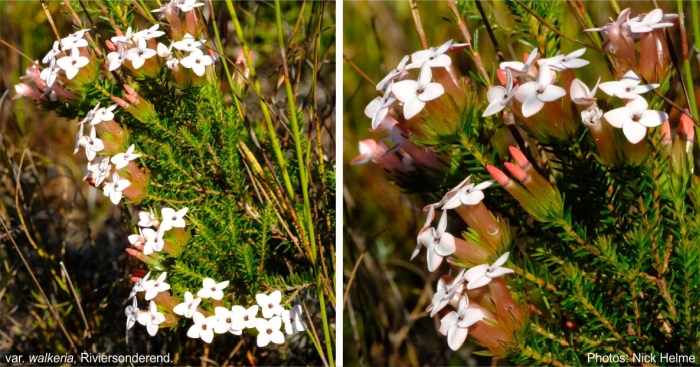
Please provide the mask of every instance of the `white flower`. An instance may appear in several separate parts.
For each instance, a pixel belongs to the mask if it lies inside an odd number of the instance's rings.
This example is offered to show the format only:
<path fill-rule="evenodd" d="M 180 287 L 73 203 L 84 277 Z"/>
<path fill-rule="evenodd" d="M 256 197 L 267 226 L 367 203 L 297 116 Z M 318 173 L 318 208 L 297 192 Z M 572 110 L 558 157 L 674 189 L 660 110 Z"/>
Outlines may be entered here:
<path fill-rule="evenodd" d="M 148 280 L 149 275 L 150 277 L 150 272 L 149 272 L 142 278 L 138 279 L 135 283 L 129 296 L 128 299 L 130 299 L 136 295 L 136 294 L 145 290 L 143 287 L 143 283 Z"/>
<path fill-rule="evenodd" d="M 223 297 L 223 289 L 226 288 L 230 281 L 219 282 L 221 283 L 216 283 L 213 279 L 209 278 L 205 278 L 203 281 L 203 288 L 197 292 L 197 296 L 204 298 L 211 298 L 215 300 L 221 300 Z"/>
<path fill-rule="evenodd" d="M 434 214 L 435 208 L 432 204 L 429 207 L 428 215 L 424 224 L 424 225 L 417 235 L 417 244 L 415 249 L 411 257 L 412 261 L 418 254 L 423 244 L 422 243 L 421 239 L 424 234 L 430 234 L 432 228 L 430 226 L 434 218 Z"/>
<path fill-rule="evenodd" d="M 602 26 L 604 27 L 585 29 L 584 32 L 603 31 L 607 32 L 613 25 L 617 24 L 618 27 L 627 24 L 628 19 L 631 12 L 631 8 L 627 8 L 622 10 L 618 16 L 617 20 L 615 21 L 610 18 L 612 22 Z"/>
<path fill-rule="evenodd" d="M 186 291 L 184 297 L 184 301 L 173 308 L 173 312 L 178 315 L 180 315 L 188 318 L 192 318 L 195 312 L 197 312 L 197 307 L 201 301 L 200 297 L 193 298 L 192 292 Z"/>
<path fill-rule="evenodd" d="M 43 63 L 46 64 L 50 62 L 51 60 L 55 59 L 55 56 L 60 52 L 59 45 L 59 41 L 54 41 L 52 49 L 48 52 L 42 60 Z"/>
<path fill-rule="evenodd" d="M 539 53 L 537 48 L 534 48 L 532 52 L 529 54 L 527 59 L 524 63 L 517 61 L 501 62 L 498 68 L 505 70 L 511 70 L 512 74 L 516 76 L 523 76 L 529 74 L 531 69 L 534 64 L 539 58 Z"/>
<path fill-rule="evenodd" d="M 131 182 L 126 179 L 121 179 L 117 172 L 114 172 L 112 176 L 112 181 L 106 184 L 103 189 L 104 191 L 104 195 L 109 197 L 112 203 L 116 205 L 121 201 L 122 196 L 125 189 L 131 185 Z"/>
<path fill-rule="evenodd" d="M 111 37 L 111 42 L 115 44 L 123 43 L 127 43 L 128 44 L 132 43 L 132 31 L 131 27 L 128 27 L 126 34 L 121 36 L 117 36 Z"/>
<path fill-rule="evenodd" d="M 410 69 L 419 68 L 426 64 L 430 67 L 447 67 L 451 65 L 451 58 L 445 54 L 451 47 L 453 40 L 450 39 L 439 47 L 431 47 L 426 50 L 417 51 L 411 55 L 411 59 L 412 63 L 406 66 L 406 69 Z"/>
<path fill-rule="evenodd" d="M 622 128 L 625 136 L 632 144 L 636 144 L 645 137 L 648 127 L 654 127 L 663 123 L 669 117 L 665 112 L 652 110 L 647 110 L 648 104 L 646 100 L 640 96 L 628 102 L 624 107 L 609 111 L 604 114 L 605 119 L 613 126 L 617 128 Z"/>
<path fill-rule="evenodd" d="M 600 76 L 598 81 L 593 89 L 591 90 L 580 80 L 576 78 L 572 81 L 570 89 L 570 96 L 573 102 L 579 105 L 589 106 L 596 102 L 595 95 L 599 86 L 600 80 Z"/>
<path fill-rule="evenodd" d="M 155 336 L 159 328 L 159 324 L 163 323 L 165 321 L 165 317 L 162 313 L 158 312 L 157 307 L 154 301 L 150 301 L 149 308 L 148 312 L 141 312 L 138 317 L 139 323 L 146 326 L 148 332 L 151 336 Z"/>
<path fill-rule="evenodd" d="M 133 246 L 139 246 L 144 244 L 146 240 L 145 236 L 143 235 L 142 230 L 143 229 L 139 228 L 139 233 L 137 234 L 132 234 L 128 236 L 129 243 Z M 139 280 L 140 284 L 141 280 Z M 133 296 L 132 294 L 130 297 Z"/>
<path fill-rule="evenodd" d="M 172 42 L 168 47 L 161 43 L 158 43 L 156 48 L 158 56 L 159 56 L 165 59 L 170 59 L 172 56 L 172 50 L 173 46 Z"/>
<path fill-rule="evenodd" d="M 66 72 L 66 75 L 69 80 L 73 79 L 77 74 L 80 68 L 84 67 L 89 63 L 89 59 L 87 57 L 81 56 L 79 51 L 77 47 L 71 49 L 70 56 L 66 56 L 62 57 L 56 61 L 57 65 Z"/>
<path fill-rule="evenodd" d="M 117 43 L 117 51 L 111 52 L 107 56 L 108 67 L 109 71 L 113 71 L 119 68 L 124 62 L 127 58 L 127 52 L 122 45 L 122 43 Z"/>
<path fill-rule="evenodd" d="M 87 32 L 87 28 L 83 30 L 80 30 L 62 39 L 61 40 L 61 44 L 63 52 L 70 49 L 76 49 L 80 47 L 84 47 L 88 46 L 87 40 L 83 39 L 84 33 Z M 73 78 L 68 78 L 71 79 Z"/>
<path fill-rule="evenodd" d="M 444 93 L 444 87 L 438 83 L 432 83 L 432 74 L 429 64 L 424 64 L 421 69 L 418 81 L 410 80 L 406 80 L 394 83 L 392 87 L 392 91 L 398 100 L 404 103 L 404 115 L 406 119 L 410 119 L 418 114 L 424 107 L 426 103 L 439 97 Z"/>
<path fill-rule="evenodd" d="M 48 88 L 52 87 L 57 78 L 57 74 L 62 69 L 56 65 L 56 59 L 51 59 L 49 67 L 43 69 L 40 73 L 40 78 L 46 82 Z"/>
<path fill-rule="evenodd" d="M 172 58 L 167 61 L 166 62 L 166 66 L 170 69 L 175 69 L 179 64 L 179 59 L 175 58 Z"/>
<path fill-rule="evenodd" d="M 254 305 L 246 309 L 241 306 L 232 306 L 232 312 L 235 318 L 241 317 L 243 321 L 243 326 L 246 328 L 255 328 L 257 323 L 257 316 L 259 308 L 258 305 Z"/>
<path fill-rule="evenodd" d="M 639 85 L 642 81 L 634 72 L 630 70 L 622 77 L 620 81 L 616 81 L 601 83 L 599 86 L 601 90 L 611 96 L 627 99 L 634 99 L 640 94 L 646 93 L 660 86 L 656 84 Z"/>
<path fill-rule="evenodd" d="M 558 71 L 562 71 L 568 69 L 573 69 L 582 67 L 588 65 L 589 61 L 578 58 L 585 53 L 586 49 L 582 48 L 565 55 L 560 55 L 556 56 L 546 59 L 542 59 L 538 61 L 538 65 L 548 65 L 552 69 Z"/>
<path fill-rule="evenodd" d="M 205 39 L 198 41 L 191 35 L 188 33 L 186 33 L 182 40 L 178 41 L 172 43 L 172 47 L 176 48 L 177 50 L 184 51 L 192 51 L 198 48 L 205 43 Z"/>
<path fill-rule="evenodd" d="M 163 219 L 160 225 L 159 229 L 165 231 L 169 230 L 174 227 L 179 228 L 184 228 L 185 225 L 184 217 L 189 209 L 186 207 L 176 212 L 173 208 L 163 208 L 161 211 L 161 215 Z"/>
<path fill-rule="evenodd" d="M 150 227 L 154 226 L 158 224 L 158 220 L 152 212 L 140 211 L 138 215 L 139 215 L 139 219 L 138 226 L 143 227 Z"/>
<path fill-rule="evenodd" d="M 166 272 L 164 272 L 155 280 L 148 280 L 143 282 L 143 287 L 146 293 L 145 296 L 145 300 L 150 300 L 154 298 L 158 293 L 166 291 L 170 289 L 170 285 L 164 282 L 166 276 Z"/>
<path fill-rule="evenodd" d="M 447 212 L 444 210 L 439 223 L 437 229 L 431 227 L 429 231 L 424 232 L 420 237 L 420 241 L 427 249 L 427 260 L 428 270 L 432 272 L 440 265 L 444 257 L 450 255 L 456 251 L 455 241 L 454 236 L 445 232 L 447 225 Z"/>
<path fill-rule="evenodd" d="M 125 310 L 125 315 L 127 316 L 126 327 L 127 330 L 130 330 L 138 319 L 140 311 L 137 304 L 137 300 L 138 299 L 134 298 L 133 299 L 132 305 L 128 305 Z"/>
<path fill-rule="evenodd" d="M 180 61 L 180 65 L 192 69 L 195 74 L 199 76 L 203 75 L 207 66 L 213 64 L 213 58 L 208 55 L 204 55 L 202 51 L 198 49 L 193 49 L 187 57 L 182 58 Z"/>
<path fill-rule="evenodd" d="M 531 81 L 521 85 L 516 92 L 515 96 L 518 100 L 523 102 L 522 111 L 524 117 L 529 117 L 540 111 L 544 106 L 545 102 L 549 102 L 554 101 L 566 95 L 566 91 L 562 88 L 552 84 L 552 72 L 548 65 L 542 65 L 538 73 L 537 82 Z"/>
<path fill-rule="evenodd" d="M 390 82 L 406 74 L 406 66 L 410 56 L 406 55 L 402 59 L 396 68 L 389 72 L 376 86 L 376 90 L 384 90 L 388 86 Z"/>
<path fill-rule="evenodd" d="M 598 123 L 603 116 L 602 110 L 596 106 L 592 107 L 581 112 L 582 122 L 587 125 L 594 125 Z"/>
<path fill-rule="evenodd" d="M 283 308 L 280 304 L 281 300 L 281 291 L 275 291 L 270 294 L 271 295 L 259 294 L 256 295 L 256 299 L 262 310 L 263 316 L 265 318 L 270 318 L 274 315 L 281 315 Z"/>
<path fill-rule="evenodd" d="M 156 50 L 148 48 L 146 40 L 142 39 L 138 39 L 137 46 L 127 51 L 127 57 L 132 63 L 134 69 L 139 69 L 145 62 L 145 60 L 150 58 L 156 55 Z"/>
<path fill-rule="evenodd" d="M 112 166 L 109 162 L 109 157 L 104 157 L 98 164 L 92 164 L 88 161 L 87 174 L 83 179 L 84 180 L 91 176 L 93 178 L 95 187 L 99 187 L 102 182 L 108 177 L 110 172 L 111 172 Z"/>
<path fill-rule="evenodd" d="M 450 282 L 446 284 L 442 277 L 439 280 L 437 285 L 436 292 L 433 297 L 431 305 L 426 310 L 431 312 L 429 317 L 432 317 L 445 307 L 454 296 L 456 293 L 462 293 L 464 286 L 464 275 L 467 270 L 463 268 Z"/>
<path fill-rule="evenodd" d="M 274 316 L 270 320 L 260 319 L 262 318 L 257 319 L 256 327 L 259 333 L 257 337 L 257 343 L 258 347 L 263 347 L 267 346 L 271 342 L 278 344 L 284 344 L 284 334 L 280 330 L 282 322 L 281 318 L 278 316 Z"/>
<path fill-rule="evenodd" d="M 211 343 L 213 339 L 215 325 L 216 327 L 217 320 L 216 316 L 212 316 L 206 317 L 199 312 L 195 312 L 193 316 L 194 325 L 190 327 L 186 335 L 191 338 L 199 338 L 207 343 Z"/>
<path fill-rule="evenodd" d="M 392 104 L 397 100 L 391 91 L 391 87 L 386 89 L 383 97 L 377 97 L 368 104 L 364 111 L 366 116 L 372 119 L 372 129 L 376 130 L 384 121 L 387 115 Z"/>
<path fill-rule="evenodd" d="M 471 184 L 464 185 L 460 188 L 457 191 L 450 199 L 445 202 L 441 209 L 444 210 L 453 209 L 461 205 L 475 205 L 480 203 L 485 197 L 483 190 L 494 184 L 494 180 L 487 180 L 477 185 Z"/>
<path fill-rule="evenodd" d="M 223 307 L 216 307 L 215 312 L 217 319 L 217 323 L 214 329 L 214 333 L 224 334 L 222 333 L 230 332 L 236 335 L 241 335 L 244 327 L 243 319 L 240 314 L 234 314 L 232 310 L 227 309 Z"/>
<path fill-rule="evenodd" d="M 205 5 L 202 3 L 196 3 L 197 0 L 183 0 L 181 3 L 177 3 L 177 7 L 183 12 L 187 12 L 192 10 L 196 7 L 199 7 Z"/>
<path fill-rule="evenodd" d="M 468 328 L 477 322 L 482 320 L 484 317 L 483 313 L 480 309 L 468 308 L 468 298 L 464 295 L 459 302 L 457 312 L 453 311 L 451 312 L 441 320 L 440 332 L 447 336 L 448 341 L 448 345 L 453 351 L 459 349 L 466 339 L 468 335 Z"/>
<path fill-rule="evenodd" d="M 631 31 L 635 33 L 645 33 L 653 31 L 655 29 L 664 28 L 673 26 L 673 23 L 663 21 L 677 18 L 677 14 L 669 14 L 665 16 L 662 10 L 657 8 L 645 15 L 640 21 L 638 17 L 629 20 L 628 23 Z"/>
<path fill-rule="evenodd" d="M 79 145 L 85 148 L 86 155 L 88 160 L 91 161 L 94 159 L 98 152 L 104 150 L 104 145 L 101 139 L 97 138 L 95 128 L 93 127 L 89 136 L 81 136 L 79 139 Z"/>
<path fill-rule="evenodd" d="M 500 267 L 508 260 L 509 252 L 507 252 L 502 255 L 490 266 L 486 264 L 479 265 L 467 270 L 464 276 L 467 281 L 467 288 L 469 290 L 478 288 L 488 284 L 493 279 L 509 273 L 514 273 L 513 269 Z"/>
<path fill-rule="evenodd" d="M 113 120 L 114 116 L 113 110 L 114 111 L 118 105 L 114 104 L 107 108 L 103 107 L 94 112 L 94 116 L 89 124 L 94 125 L 98 124 L 103 121 L 108 121 Z"/>
<path fill-rule="evenodd" d="M 148 29 L 137 32 L 132 36 L 135 38 L 146 40 L 150 40 L 150 39 L 159 37 L 165 34 L 166 33 L 162 31 L 158 31 L 159 26 L 160 25 L 156 24 Z"/>
<path fill-rule="evenodd" d="M 440 201 L 436 203 L 430 204 L 423 208 L 423 211 L 428 211 L 429 207 L 433 207 L 437 208 L 442 206 L 451 199 L 464 187 L 470 182 L 471 175 L 466 178 L 459 184 L 455 187 L 447 192 Z"/>
<path fill-rule="evenodd" d="M 115 155 L 111 158 L 111 162 L 115 165 L 116 169 L 121 169 L 127 166 L 129 162 L 141 156 L 140 154 L 134 154 L 133 152 L 135 148 L 134 144 L 132 144 L 125 153 L 119 153 Z"/>
<path fill-rule="evenodd" d="M 143 251 L 144 255 L 149 255 L 155 252 L 159 252 L 163 250 L 164 245 L 163 234 L 160 230 L 156 231 L 150 228 L 143 228 L 142 231 L 145 240 Z"/>
<path fill-rule="evenodd" d="M 289 335 L 293 334 L 297 332 L 306 330 L 306 326 L 301 319 L 302 313 L 302 309 L 301 305 L 297 304 L 290 309 L 292 310 L 284 310 L 281 316 L 283 322 L 285 326 L 285 332 Z"/>
<path fill-rule="evenodd" d="M 513 86 L 513 79 L 511 69 L 506 69 L 506 87 L 499 86 L 495 86 L 489 89 L 487 93 L 487 98 L 489 102 L 489 105 L 484 112 L 482 116 L 483 117 L 489 116 L 499 112 L 507 105 L 515 94 L 519 86 Z"/>

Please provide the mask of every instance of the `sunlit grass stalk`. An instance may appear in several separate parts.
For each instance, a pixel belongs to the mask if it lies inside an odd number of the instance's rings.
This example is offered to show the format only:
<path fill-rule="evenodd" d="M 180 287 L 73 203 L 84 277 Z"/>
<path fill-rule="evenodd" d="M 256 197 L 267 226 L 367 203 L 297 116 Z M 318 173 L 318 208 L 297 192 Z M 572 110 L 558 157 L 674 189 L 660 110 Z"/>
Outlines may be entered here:
<path fill-rule="evenodd" d="M 260 104 L 262 112 L 270 138 L 283 178 L 286 190 L 290 200 L 294 198 L 294 192 L 287 168 L 287 164 L 281 149 L 280 143 L 274 128 L 268 107 L 264 99 L 260 98 Z M 262 90 L 254 67 L 249 53 L 249 49 L 245 41 L 243 31 L 231 0 L 226 0 L 226 4 L 232 19 L 236 33 L 241 43 L 244 55 L 250 71 L 250 79 L 253 83 L 254 88 L 259 95 L 262 95 Z M 302 232 L 300 236 L 303 242 L 309 243 L 307 236 L 302 227 Z"/>
<path fill-rule="evenodd" d="M 677 0 L 679 19 L 681 32 L 681 36 L 683 61 L 683 67 L 685 75 L 688 96 L 691 112 L 693 117 L 697 118 L 699 117 L 698 113 L 697 102 L 695 97 L 692 72 L 691 70 L 689 57 L 687 33 L 685 29 L 684 21 L 683 0 Z M 696 27 L 698 15 L 697 13 L 693 13 L 694 28 Z M 696 133 L 700 133 L 700 127 L 696 126 L 695 125 Z M 697 45 L 697 39 L 698 35 L 696 32 L 695 36 Z M 693 1 L 694 4 L 697 1 Z"/>
<path fill-rule="evenodd" d="M 317 288 L 324 332 L 324 341 L 327 349 L 329 365 L 333 366 L 334 364 L 332 347 L 330 341 L 330 331 L 326 312 L 321 269 L 318 257 L 318 253 L 314 231 L 314 225 L 309 198 L 309 179 L 302 149 L 301 138 L 299 132 L 299 123 L 295 103 L 295 99 L 290 80 L 286 60 L 285 45 L 283 37 L 281 11 L 279 0 L 275 0 L 275 9 L 277 28 L 277 33 L 281 56 L 285 86 L 290 113 L 290 118 L 293 137 L 295 144 L 304 204 L 304 214 L 306 219 L 307 231 L 312 251 L 312 260 L 316 274 Z"/>

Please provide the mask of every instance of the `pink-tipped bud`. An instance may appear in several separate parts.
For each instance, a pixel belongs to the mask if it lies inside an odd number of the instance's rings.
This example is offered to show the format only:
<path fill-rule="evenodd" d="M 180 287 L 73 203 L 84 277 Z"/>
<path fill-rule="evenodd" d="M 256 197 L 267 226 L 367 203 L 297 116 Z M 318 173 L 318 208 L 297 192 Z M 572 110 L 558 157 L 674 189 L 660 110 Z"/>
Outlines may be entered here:
<path fill-rule="evenodd" d="M 518 148 L 511 146 L 510 145 L 509 150 L 511 154 L 521 168 L 525 169 L 529 167 L 531 165 L 527 158 L 525 156 Z"/>
<path fill-rule="evenodd" d="M 679 138 L 687 141 L 694 142 L 695 140 L 695 134 L 693 121 L 691 119 L 686 113 L 688 113 L 688 110 L 686 108 L 686 112 L 681 115 L 677 134 L 678 134 Z"/>
<path fill-rule="evenodd" d="M 125 90 L 126 90 L 129 95 L 136 96 L 136 91 L 127 84 L 124 84 L 123 86 Z"/>
<path fill-rule="evenodd" d="M 492 177 L 502 186 L 506 186 L 510 184 L 511 180 L 506 174 L 497 168 L 491 165 L 487 165 L 487 170 Z"/>
<path fill-rule="evenodd" d="M 132 279 L 136 278 L 136 280 L 141 279 L 148 273 L 145 270 L 141 269 L 132 269 Z"/>
<path fill-rule="evenodd" d="M 505 168 L 514 176 L 521 182 L 524 182 L 529 179 L 529 175 L 521 168 L 509 162 L 505 162 Z"/>
<path fill-rule="evenodd" d="M 105 40 L 105 42 L 107 49 L 111 52 L 117 52 L 117 47 L 109 40 Z"/>
<path fill-rule="evenodd" d="M 670 124 L 668 120 L 669 119 L 665 120 L 661 127 L 660 134 L 661 137 L 664 144 L 670 144 L 672 139 L 671 137 L 671 133 Z"/>
<path fill-rule="evenodd" d="M 499 80 L 499 81 L 503 87 L 507 84 L 507 74 L 505 70 L 499 68 L 496 73 Z M 518 80 L 514 77 L 512 77 L 513 86 L 515 86 L 519 84 Z"/>
<path fill-rule="evenodd" d="M 122 108 L 126 108 L 130 105 L 127 102 L 120 98 L 115 96 L 111 96 L 112 100 L 119 106 Z"/>
<path fill-rule="evenodd" d="M 125 98 L 131 103 L 135 105 L 138 104 L 139 101 L 138 100 L 134 95 L 129 94 L 125 94 L 124 97 Z"/>

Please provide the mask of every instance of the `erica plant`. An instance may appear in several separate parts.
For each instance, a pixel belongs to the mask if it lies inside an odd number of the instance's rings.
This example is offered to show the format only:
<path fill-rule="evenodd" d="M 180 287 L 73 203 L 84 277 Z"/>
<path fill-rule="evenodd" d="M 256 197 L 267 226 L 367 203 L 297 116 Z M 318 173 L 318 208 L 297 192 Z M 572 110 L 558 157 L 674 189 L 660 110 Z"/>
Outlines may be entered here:
<path fill-rule="evenodd" d="M 384 77 L 375 69 L 363 76 L 367 79 L 377 76 L 376 99 L 369 101 L 364 111 L 371 138 L 359 141 L 359 154 L 349 164 L 377 164 L 397 187 L 414 195 L 413 214 L 426 220 L 417 231 L 412 259 L 428 269 L 422 275 L 429 285 L 411 284 L 402 279 L 391 280 L 421 295 L 413 311 L 404 313 L 410 325 L 424 317 L 435 319 L 431 332 L 445 337 L 442 347 L 460 352 L 473 339 L 478 354 L 517 364 L 570 365 L 630 363 L 695 364 L 700 356 L 700 324 L 697 315 L 700 247 L 698 219 L 700 180 L 695 174 L 697 102 L 693 87 L 699 68 L 689 50 L 700 36 L 685 28 L 685 21 L 698 22 L 698 13 L 685 13 L 691 6 L 659 9 L 640 3 L 622 10 L 599 3 L 517 0 L 491 3 L 447 1 L 446 17 L 452 22 L 448 38 L 433 43 L 434 17 L 418 4 L 412 4 L 412 19 L 423 47 L 400 58 L 399 64 Z M 419 334 L 393 348 L 408 348 L 408 363 L 441 363 L 410 352 L 421 347 Z M 594 6 L 612 19 L 598 24 L 589 12 Z M 362 70 L 348 57 L 349 69 Z M 402 242 L 394 248 L 414 247 Z M 364 297 L 359 289 L 350 296 Z M 365 328 L 371 320 L 360 317 Z"/>
<path fill-rule="evenodd" d="M 296 363 L 333 365 L 334 275 L 334 161 L 330 156 L 329 133 L 334 127 L 332 107 L 324 102 L 332 91 L 321 84 L 334 84 L 321 70 L 326 58 L 332 58 L 334 36 L 327 30 L 334 21 L 332 7 L 322 2 L 307 6 L 275 3 L 270 12 L 265 37 L 276 42 L 269 44 L 274 60 L 259 60 L 256 51 L 261 46 L 237 12 L 242 9 L 230 1 L 219 3 L 174 0 L 159 7 L 135 1 L 66 2 L 62 9 L 74 20 L 75 32 L 67 35 L 55 34 L 57 39 L 42 60 L 34 62 L 16 87 L 16 98 L 29 97 L 41 107 L 75 122 L 75 159 L 87 161 L 83 180 L 128 214 L 131 235 L 118 241 L 132 258 L 133 291 L 124 300 L 123 324 L 129 335 L 183 332 L 187 337 L 214 344 L 223 334 L 252 335 L 250 348 L 283 344 L 282 353 L 297 350 Z M 256 66 L 275 64 L 277 87 L 256 73 Z M 308 25 L 309 43 L 301 30 L 288 27 L 303 19 Z M 292 49 L 302 53 L 295 56 L 286 54 Z"/>

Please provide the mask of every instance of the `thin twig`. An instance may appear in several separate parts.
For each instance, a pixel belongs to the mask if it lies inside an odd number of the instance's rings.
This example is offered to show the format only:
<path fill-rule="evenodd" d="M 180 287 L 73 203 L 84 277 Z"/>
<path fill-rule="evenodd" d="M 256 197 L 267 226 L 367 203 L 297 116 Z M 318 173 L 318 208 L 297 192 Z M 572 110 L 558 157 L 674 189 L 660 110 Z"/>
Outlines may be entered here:
<path fill-rule="evenodd" d="M 462 18 L 457 7 L 455 0 L 448 0 L 448 5 L 452 11 L 458 23 L 458 26 L 468 44 L 468 48 L 479 72 L 487 85 L 488 89 L 492 86 L 490 81 L 490 77 L 488 72 L 484 65 L 484 64 L 478 51 L 473 48 L 471 36 L 466 24 Z"/>
<path fill-rule="evenodd" d="M 376 83 L 365 73 L 351 60 L 346 56 L 348 55 L 343 54 L 343 59 L 347 62 L 349 66 L 355 70 L 360 76 L 373 86 L 376 86 Z"/>
<path fill-rule="evenodd" d="M 88 338 L 92 337 L 88 322 L 87 320 L 81 304 L 80 299 L 74 287 L 70 276 L 67 271 L 63 262 L 61 261 L 59 264 L 62 270 L 68 281 L 68 284 L 74 297 L 78 307 L 80 313 L 86 328 L 85 332 L 86 332 Z"/>
<path fill-rule="evenodd" d="M 418 10 L 416 0 L 409 0 L 409 2 L 417 32 L 423 48 L 426 49 L 429 47 L 427 41 L 422 24 Z"/>
<path fill-rule="evenodd" d="M 348 280 L 346 284 L 346 287 L 345 292 L 343 298 L 343 302 L 344 306 L 347 301 L 348 297 L 348 293 L 351 288 L 351 287 L 356 275 L 356 273 L 363 258 L 366 252 L 366 251 L 359 255 L 360 256 L 356 262 L 349 279 Z"/>

